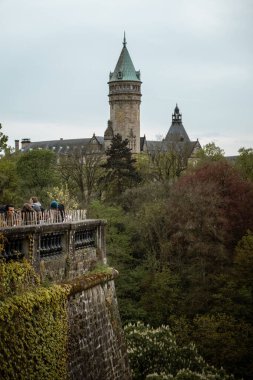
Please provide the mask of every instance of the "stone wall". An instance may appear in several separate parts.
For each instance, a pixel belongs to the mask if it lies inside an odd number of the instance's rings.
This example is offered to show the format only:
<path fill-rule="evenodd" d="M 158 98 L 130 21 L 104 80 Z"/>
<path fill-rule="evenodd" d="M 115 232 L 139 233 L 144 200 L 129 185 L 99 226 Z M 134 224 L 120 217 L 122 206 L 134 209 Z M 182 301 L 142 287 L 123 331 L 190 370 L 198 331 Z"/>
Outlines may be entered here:
<path fill-rule="evenodd" d="M 70 324 L 69 329 L 70 338 L 69 343 L 69 376 L 71 380 L 127 380 L 131 379 L 125 343 L 119 315 L 115 291 L 114 280 L 103 282 L 70 296 L 68 307 Z"/>

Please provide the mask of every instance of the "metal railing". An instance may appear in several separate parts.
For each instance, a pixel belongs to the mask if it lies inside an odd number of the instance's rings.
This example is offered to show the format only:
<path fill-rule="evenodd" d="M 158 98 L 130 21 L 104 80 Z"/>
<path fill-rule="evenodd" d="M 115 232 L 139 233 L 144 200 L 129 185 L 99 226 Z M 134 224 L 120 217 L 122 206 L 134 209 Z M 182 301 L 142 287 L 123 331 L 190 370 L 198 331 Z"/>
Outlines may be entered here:
<path fill-rule="evenodd" d="M 75 222 L 82 221 L 86 219 L 86 210 L 68 210 L 64 211 L 58 210 L 47 210 L 42 212 L 26 212 L 16 211 L 11 215 L 4 213 L 0 214 L 0 227 L 17 227 L 27 225 L 47 224 Z"/>

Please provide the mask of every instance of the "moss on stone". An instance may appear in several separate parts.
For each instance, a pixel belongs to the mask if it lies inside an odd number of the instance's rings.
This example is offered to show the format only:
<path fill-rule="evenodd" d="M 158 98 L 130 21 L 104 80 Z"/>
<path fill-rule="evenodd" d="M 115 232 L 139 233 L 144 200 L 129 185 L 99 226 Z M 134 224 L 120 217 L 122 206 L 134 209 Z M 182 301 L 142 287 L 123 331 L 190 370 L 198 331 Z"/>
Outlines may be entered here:
<path fill-rule="evenodd" d="M 114 278 L 118 276 L 118 273 L 114 268 L 106 267 L 102 273 L 99 269 L 95 270 L 77 278 L 71 280 L 65 283 L 65 284 L 70 285 L 70 290 L 69 294 L 70 296 L 95 286 L 109 281 L 114 279 Z"/>

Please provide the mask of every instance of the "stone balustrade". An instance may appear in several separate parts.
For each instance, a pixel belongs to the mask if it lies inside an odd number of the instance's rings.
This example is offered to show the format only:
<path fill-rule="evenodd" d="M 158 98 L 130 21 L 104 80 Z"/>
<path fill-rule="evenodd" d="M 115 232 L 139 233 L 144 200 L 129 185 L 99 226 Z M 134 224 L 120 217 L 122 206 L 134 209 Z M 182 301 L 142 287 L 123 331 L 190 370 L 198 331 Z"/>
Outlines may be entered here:
<path fill-rule="evenodd" d="M 24 225 L 20 225 L 0 227 L 0 233 L 4 242 L 4 249 L 1 254 L 6 260 L 17 259 L 24 257 L 31 261 L 37 272 L 44 278 L 55 281 L 60 281 L 75 278 L 93 269 L 97 263 L 106 263 L 105 228 L 106 222 L 102 220 L 92 220 L 87 219 L 74 222 L 65 220 L 64 222 Z"/>
<path fill-rule="evenodd" d="M 10 215 L 6 213 L 0 213 L 0 227 L 8 226 L 11 227 L 15 227 L 23 225 L 49 224 L 58 223 L 65 223 L 72 222 L 81 221 L 86 219 L 86 210 L 67 210 L 65 211 L 57 209 L 46 210 L 37 212 L 33 211 L 34 212 L 23 212 L 20 210 L 16 210 L 14 213 Z"/>

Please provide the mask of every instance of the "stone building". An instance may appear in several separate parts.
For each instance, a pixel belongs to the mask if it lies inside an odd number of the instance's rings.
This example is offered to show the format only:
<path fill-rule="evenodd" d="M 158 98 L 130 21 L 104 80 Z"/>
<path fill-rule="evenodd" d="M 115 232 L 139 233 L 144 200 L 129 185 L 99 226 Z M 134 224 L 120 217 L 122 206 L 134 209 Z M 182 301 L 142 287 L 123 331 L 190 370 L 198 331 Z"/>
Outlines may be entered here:
<path fill-rule="evenodd" d="M 181 155 L 185 159 L 186 163 L 190 160 L 193 160 L 197 152 L 201 147 L 198 139 L 195 141 L 191 141 L 183 125 L 182 120 L 182 114 L 181 114 L 177 104 L 172 115 L 172 122 L 170 127 L 164 139 L 160 141 L 148 141 L 144 136 L 142 143 L 142 151 L 151 153 L 156 152 L 164 152 L 168 151 L 176 153 Z"/>
<path fill-rule="evenodd" d="M 182 116 L 177 105 L 172 116 L 172 123 L 165 137 L 162 141 L 148 141 L 145 136 L 140 137 L 140 120 L 141 86 L 140 71 L 136 71 L 126 45 L 127 45 L 126 39 L 124 34 L 123 47 L 114 70 L 109 75 L 109 92 L 110 118 L 103 137 L 94 135 L 90 138 L 70 139 L 64 139 L 45 141 L 31 142 L 28 138 L 21 140 L 21 150 L 25 152 L 31 149 L 49 149 L 54 151 L 59 154 L 66 154 L 73 149 L 88 148 L 94 152 L 98 151 L 103 152 L 110 146 L 112 138 L 117 134 L 121 135 L 123 139 L 128 139 L 130 147 L 134 153 L 146 152 L 144 153 L 154 152 L 154 150 L 164 151 L 173 150 L 184 152 L 188 159 L 193 158 L 197 150 L 201 147 L 199 141 L 191 141 L 182 124 Z M 15 149 L 19 151 L 19 141 L 15 140 Z"/>

